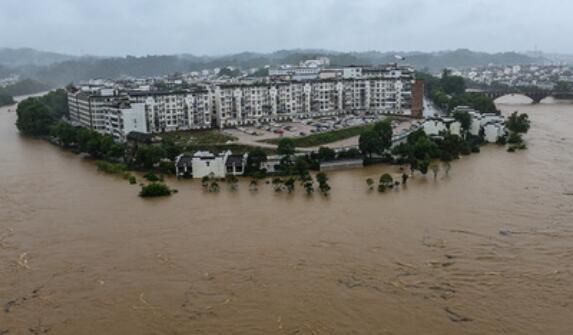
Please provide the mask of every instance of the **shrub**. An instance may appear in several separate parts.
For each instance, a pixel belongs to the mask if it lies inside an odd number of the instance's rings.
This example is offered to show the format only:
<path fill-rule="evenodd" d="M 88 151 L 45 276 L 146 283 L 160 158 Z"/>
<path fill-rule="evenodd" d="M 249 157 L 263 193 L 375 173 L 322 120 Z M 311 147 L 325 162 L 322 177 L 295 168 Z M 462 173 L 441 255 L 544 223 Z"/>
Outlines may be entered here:
<path fill-rule="evenodd" d="M 131 174 L 128 178 L 129 183 L 133 185 L 137 183 L 136 177 L 132 175 Z"/>
<path fill-rule="evenodd" d="M 156 182 L 160 180 L 160 178 L 153 172 L 149 172 L 144 175 L 144 177 L 145 179 L 151 182 Z"/>
<path fill-rule="evenodd" d="M 127 165 L 120 163 L 112 163 L 105 161 L 97 161 L 96 164 L 97 168 L 101 171 L 110 174 L 114 174 L 123 175 L 127 170 Z"/>
<path fill-rule="evenodd" d="M 139 194 L 140 197 L 153 197 L 170 196 L 172 192 L 171 191 L 165 184 L 162 184 L 153 182 L 153 183 L 144 186 L 143 185 Z"/>

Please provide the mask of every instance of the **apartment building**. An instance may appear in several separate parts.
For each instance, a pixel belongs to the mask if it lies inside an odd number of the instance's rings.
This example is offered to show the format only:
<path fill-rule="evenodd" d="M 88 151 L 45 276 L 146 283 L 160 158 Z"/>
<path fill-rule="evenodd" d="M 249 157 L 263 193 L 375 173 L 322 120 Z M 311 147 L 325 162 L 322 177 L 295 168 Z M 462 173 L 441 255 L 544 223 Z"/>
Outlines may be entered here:
<path fill-rule="evenodd" d="M 134 89 L 135 84 L 119 82 L 68 88 L 68 99 L 71 120 L 76 124 L 109 134 L 119 139 L 124 138 L 128 129 L 138 129 L 150 133 L 157 133 L 191 129 L 222 128 L 276 121 L 294 120 L 349 113 L 378 113 L 404 115 L 412 115 L 412 107 L 420 106 L 422 94 L 412 94 L 415 81 L 413 69 L 390 65 L 375 67 L 352 67 L 340 69 L 327 69 L 331 74 L 326 79 L 296 80 L 281 80 L 269 77 L 259 81 L 211 82 L 189 85 L 183 83 L 168 91 L 160 91 L 147 81 L 138 89 Z"/>

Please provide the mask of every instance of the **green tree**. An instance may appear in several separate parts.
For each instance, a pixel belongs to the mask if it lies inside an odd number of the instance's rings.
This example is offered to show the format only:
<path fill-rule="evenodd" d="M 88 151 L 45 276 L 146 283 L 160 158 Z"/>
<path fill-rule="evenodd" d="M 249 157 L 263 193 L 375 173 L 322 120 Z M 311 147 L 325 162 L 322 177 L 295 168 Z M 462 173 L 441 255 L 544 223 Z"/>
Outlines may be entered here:
<path fill-rule="evenodd" d="M 309 174 L 307 177 L 307 179 L 306 177 L 303 185 L 308 196 L 309 195 L 310 195 L 315 192 L 314 191 L 313 179 L 312 178 Z"/>
<path fill-rule="evenodd" d="M 370 191 L 374 189 L 374 185 L 375 183 L 373 179 L 372 178 L 368 178 L 366 181 L 368 188 Z"/>
<path fill-rule="evenodd" d="M 386 173 L 380 177 L 379 182 L 382 186 L 383 184 L 385 188 L 389 188 L 393 187 L 394 182 L 393 178 L 390 174 Z"/>
<path fill-rule="evenodd" d="M 153 183 L 143 186 L 139 194 L 140 197 L 156 197 L 167 196 L 171 195 L 171 191 L 166 185 L 158 183 Z"/>
<path fill-rule="evenodd" d="M 62 146 L 67 147 L 71 146 L 72 144 L 76 142 L 76 138 L 77 132 L 76 128 L 68 123 L 64 122 L 59 122 L 51 127 L 50 131 L 50 135 L 59 139 Z"/>
<path fill-rule="evenodd" d="M 135 165 L 141 167 L 145 169 L 154 169 L 155 165 L 159 163 L 161 159 L 166 157 L 167 155 L 165 151 L 161 146 L 153 145 L 139 145 L 137 151 L 135 154 Z"/>
<path fill-rule="evenodd" d="M 457 95 L 462 94 L 466 91 L 466 86 L 464 78 L 459 76 L 452 76 L 449 71 L 445 69 L 442 74 L 442 78 L 440 80 L 440 85 L 446 94 L 453 95 Z"/>
<path fill-rule="evenodd" d="M 447 176 L 448 176 L 451 169 L 451 163 L 448 161 L 447 161 L 443 162 L 443 164 L 446 177 Z"/>
<path fill-rule="evenodd" d="M 520 114 L 516 111 L 511 114 L 508 118 L 506 122 L 506 126 L 511 132 L 518 133 L 527 133 L 530 128 L 530 121 L 528 115 L 525 113 Z"/>
<path fill-rule="evenodd" d="M 295 183 L 296 181 L 294 177 L 290 176 L 285 180 L 284 184 L 287 189 L 288 192 L 291 193 L 294 191 L 295 187 Z"/>
<path fill-rule="evenodd" d="M 207 188 L 209 185 L 210 180 L 209 176 L 203 176 L 201 182 L 203 188 Z"/>
<path fill-rule="evenodd" d="M 283 190 L 284 182 L 281 177 L 276 177 L 272 179 L 272 185 L 275 192 L 280 192 Z"/>
<path fill-rule="evenodd" d="M 419 161 L 418 166 L 418 170 L 424 175 L 426 175 L 427 174 L 430 163 L 431 162 L 427 159 Z"/>
<path fill-rule="evenodd" d="M 402 185 L 405 185 L 403 186 L 407 185 L 407 182 L 409 178 L 409 175 L 405 173 L 403 173 L 402 176 Z"/>
<path fill-rule="evenodd" d="M 430 169 L 432 170 L 434 178 L 434 182 L 437 178 L 438 174 L 440 170 L 440 166 L 439 163 L 435 162 L 434 162 L 430 164 Z"/>
<path fill-rule="evenodd" d="M 231 174 L 226 177 L 226 181 L 227 183 L 230 187 L 231 191 L 236 191 L 238 187 L 238 179 L 235 175 Z"/>
<path fill-rule="evenodd" d="M 378 153 L 382 154 L 385 150 L 389 149 L 392 145 L 392 141 L 393 131 L 390 120 L 383 120 L 385 121 L 377 122 L 374 126 L 374 131 L 378 134 L 379 138 L 379 143 L 380 147 Z"/>
<path fill-rule="evenodd" d="M 49 108 L 37 98 L 29 98 L 20 103 L 17 108 L 17 120 L 16 125 L 19 130 L 26 135 L 39 136 L 44 136 L 49 134 L 51 126 L 55 123 L 55 119 Z"/>
<path fill-rule="evenodd" d="M 260 170 L 260 167 L 261 163 L 267 160 L 267 156 L 265 152 L 265 151 L 260 148 L 256 148 L 248 152 L 246 172 L 247 175 L 254 175 L 256 172 Z"/>
<path fill-rule="evenodd" d="M 320 147 L 318 151 L 318 159 L 321 161 L 331 161 L 335 159 L 336 158 L 336 154 L 334 150 L 330 148 L 326 147 Z"/>
<path fill-rule="evenodd" d="M 382 146 L 380 138 L 377 132 L 373 130 L 366 130 L 360 135 L 359 140 L 359 147 L 363 154 L 371 158 L 374 153 L 378 153 L 381 146 Z"/>
<path fill-rule="evenodd" d="M 319 184 L 319 189 L 322 194 L 326 196 L 328 195 L 331 189 L 330 185 L 328 183 L 328 177 L 326 173 L 324 172 L 318 172 L 316 176 L 317 181 Z"/>
<path fill-rule="evenodd" d="M 464 131 L 464 133 L 469 131 L 472 123 L 472 119 L 471 115 L 467 112 L 463 111 L 457 111 L 453 113 L 453 116 L 456 121 L 460 122 L 462 130 Z"/>
<path fill-rule="evenodd" d="M 297 175 L 301 177 L 307 175 L 308 175 L 310 167 L 308 160 L 305 156 L 300 156 L 296 158 L 294 166 L 294 169 Z"/>
<path fill-rule="evenodd" d="M 279 155 L 290 156 L 294 155 L 296 147 L 294 142 L 292 139 L 288 138 L 282 138 L 279 142 L 277 148 L 277 152 Z"/>

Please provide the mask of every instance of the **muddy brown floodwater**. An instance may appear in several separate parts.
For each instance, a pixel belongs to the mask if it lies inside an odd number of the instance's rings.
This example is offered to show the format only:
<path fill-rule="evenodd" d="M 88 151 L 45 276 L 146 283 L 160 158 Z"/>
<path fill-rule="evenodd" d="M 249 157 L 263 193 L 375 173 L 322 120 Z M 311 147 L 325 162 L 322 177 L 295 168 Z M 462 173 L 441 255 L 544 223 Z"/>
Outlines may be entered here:
<path fill-rule="evenodd" d="M 92 163 L 45 142 L 19 136 L 15 126 L 14 106 L 0 109 L 0 334 L 313 334 L 571 334 L 573 322 L 573 104 L 550 102 L 538 105 L 499 105 L 504 112 L 516 110 L 529 113 L 534 125 L 527 137 L 529 150 L 511 154 L 494 145 L 454 163 L 449 176 L 413 178 L 406 189 L 379 194 L 366 192 L 365 178 L 376 178 L 386 171 L 397 172 L 395 168 L 379 166 L 330 174 L 332 193 L 328 199 L 315 195 L 307 198 L 299 188 L 294 195 L 275 194 L 267 184 L 255 193 L 248 191 L 248 181 L 243 181 L 235 194 L 225 188 L 218 194 L 204 194 L 199 182 L 167 180 L 179 193 L 168 199 L 146 201 L 137 197 L 138 187 L 98 172 Z"/>

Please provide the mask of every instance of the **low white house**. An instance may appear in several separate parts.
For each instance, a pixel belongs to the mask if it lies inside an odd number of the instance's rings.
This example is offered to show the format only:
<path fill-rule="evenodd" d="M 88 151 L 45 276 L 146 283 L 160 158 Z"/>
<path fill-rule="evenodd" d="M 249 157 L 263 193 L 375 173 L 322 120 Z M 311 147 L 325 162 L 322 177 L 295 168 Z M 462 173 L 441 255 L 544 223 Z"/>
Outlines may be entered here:
<path fill-rule="evenodd" d="M 242 155 L 235 155 L 228 153 L 225 163 L 226 169 L 226 173 L 231 175 L 240 176 L 244 174 L 246 169 L 247 164 L 248 154 L 246 153 Z"/>
<path fill-rule="evenodd" d="M 193 155 L 192 160 L 192 174 L 193 178 L 202 178 L 206 176 L 212 176 L 216 178 L 224 178 L 226 175 L 226 160 L 230 153 L 228 151 L 222 155 L 216 155 L 208 151 L 198 151 Z"/>
<path fill-rule="evenodd" d="M 266 157 L 268 158 L 260 164 L 260 168 L 266 170 L 267 173 L 271 174 L 277 172 L 278 166 L 279 166 L 281 162 L 282 156 L 276 155 L 271 155 Z"/>
<path fill-rule="evenodd" d="M 500 122 L 491 122 L 486 124 L 483 128 L 484 132 L 484 140 L 489 143 L 496 143 L 501 137 L 505 136 L 506 133 L 504 124 Z"/>
<path fill-rule="evenodd" d="M 440 119 L 429 119 L 425 121 L 424 126 L 424 132 L 429 136 L 436 136 L 443 132 L 447 131 L 447 128 L 445 123 Z"/>
<path fill-rule="evenodd" d="M 216 178 L 224 178 L 228 175 L 233 175 L 238 176 L 244 174 L 246 169 L 248 154 L 238 155 L 233 155 L 231 151 L 216 155 L 208 151 L 198 151 L 192 155 L 186 154 L 182 154 L 177 157 L 175 161 L 176 173 L 177 177 L 191 176 L 194 178 L 202 178 L 206 176 L 212 176 Z"/>
<path fill-rule="evenodd" d="M 449 118 L 443 117 L 445 118 L 430 118 L 425 121 L 423 126 L 424 128 L 424 132 L 429 136 L 438 136 L 444 132 L 449 133 L 453 135 L 461 136 L 461 123 L 457 121 L 453 118 Z"/>

